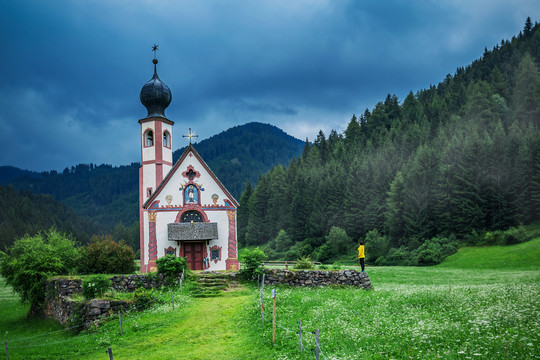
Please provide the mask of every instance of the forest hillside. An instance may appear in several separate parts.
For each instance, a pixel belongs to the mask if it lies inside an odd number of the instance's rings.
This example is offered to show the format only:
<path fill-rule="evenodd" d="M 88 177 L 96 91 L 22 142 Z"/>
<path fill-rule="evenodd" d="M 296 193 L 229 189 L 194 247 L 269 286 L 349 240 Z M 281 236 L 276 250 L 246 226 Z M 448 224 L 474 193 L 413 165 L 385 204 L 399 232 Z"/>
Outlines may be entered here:
<path fill-rule="evenodd" d="M 502 41 L 473 63 L 450 74 L 437 85 L 408 95 L 402 100 L 390 94 L 372 109 L 353 116 L 343 134 L 320 132 L 313 144 L 306 143 L 302 155 L 287 166 L 277 165 L 258 181 L 255 187 L 247 186 L 240 200 L 238 237 L 242 246 L 263 246 L 270 257 L 293 260 L 303 256 L 311 256 L 314 260 L 353 259 L 359 239 L 366 241 L 367 260 L 379 264 L 434 264 L 456 251 L 458 243 L 483 244 L 520 242 L 530 237 L 519 226 L 540 220 L 540 27 L 527 19 L 523 31 L 512 39 Z"/>

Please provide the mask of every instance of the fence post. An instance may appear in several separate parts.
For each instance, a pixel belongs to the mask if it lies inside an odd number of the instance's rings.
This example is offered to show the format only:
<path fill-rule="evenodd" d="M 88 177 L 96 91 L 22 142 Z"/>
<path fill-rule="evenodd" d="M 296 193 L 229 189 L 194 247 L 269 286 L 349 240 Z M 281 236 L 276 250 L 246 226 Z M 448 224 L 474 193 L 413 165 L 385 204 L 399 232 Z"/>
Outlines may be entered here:
<path fill-rule="evenodd" d="M 319 329 L 317 329 L 315 333 L 316 337 L 316 341 L 315 354 L 316 360 L 319 360 L 319 353 L 320 349 L 319 344 Z"/>
<path fill-rule="evenodd" d="M 109 358 L 109 360 L 113 360 L 113 355 L 111 347 L 108 347 L 108 351 L 107 351 Z"/>
<path fill-rule="evenodd" d="M 172 289 L 170 289 L 171 299 L 172 305 L 172 309 L 174 312 L 174 299 Z"/>
<path fill-rule="evenodd" d="M 275 342 L 275 338 L 276 320 L 276 288 L 272 289 L 273 308 L 273 315 L 272 338 L 274 344 Z"/>
<path fill-rule="evenodd" d="M 185 269 L 183 269 L 181 277 L 180 283 L 181 297 L 183 294 L 183 287 L 184 273 Z"/>
<path fill-rule="evenodd" d="M 121 336 L 123 336 L 123 329 L 122 322 L 121 313 L 122 312 L 118 311 L 119 319 L 119 323 L 121 332 Z"/>
<path fill-rule="evenodd" d="M 286 270 L 288 270 L 288 263 L 289 262 L 285 261 Z"/>
<path fill-rule="evenodd" d="M 304 351 L 303 350 L 302 333 L 302 323 L 300 318 L 298 322 L 299 326 L 299 330 L 298 332 L 300 340 L 300 352 Z"/>
<path fill-rule="evenodd" d="M 6 339 L 5 341 L 6 357 L 7 360 L 9 360 L 8 345 L 8 343 Z"/>

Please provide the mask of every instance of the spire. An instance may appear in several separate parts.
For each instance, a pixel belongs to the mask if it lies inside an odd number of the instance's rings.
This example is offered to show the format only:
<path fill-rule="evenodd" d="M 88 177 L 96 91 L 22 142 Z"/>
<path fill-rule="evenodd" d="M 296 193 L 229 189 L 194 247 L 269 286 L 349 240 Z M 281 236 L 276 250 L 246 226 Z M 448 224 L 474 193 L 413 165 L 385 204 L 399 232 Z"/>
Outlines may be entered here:
<path fill-rule="evenodd" d="M 148 112 L 147 117 L 161 117 L 166 118 L 164 112 L 171 102 L 172 96 L 171 92 L 168 86 L 160 80 L 157 74 L 157 68 L 158 60 L 156 56 L 159 45 L 154 44 L 151 49 L 154 53 L 154 58 L 152 61 L 154 65 L 154 76 L 141 88 L 140 99 L 142 104 L 147 108 Z"/>

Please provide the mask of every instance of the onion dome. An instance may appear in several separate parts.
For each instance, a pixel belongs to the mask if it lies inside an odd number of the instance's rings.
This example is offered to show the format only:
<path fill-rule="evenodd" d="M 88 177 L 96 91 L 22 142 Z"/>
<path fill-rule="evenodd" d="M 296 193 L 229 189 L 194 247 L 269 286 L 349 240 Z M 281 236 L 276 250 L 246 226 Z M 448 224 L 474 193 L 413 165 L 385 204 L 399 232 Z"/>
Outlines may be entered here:
<path fill-rule="evenodd" d="M 168 86 L 159 79 L 156 68 L 158 61 L 157 59 L 153 59 L 154 67 L 154 74 L 151 80 L 150 80 L 141 88 L 140 97 L 141 103 L 147 108 L 148 112 L 147 117 L 161 117 L 166 118 L 164 112 L 171 102 L 172 96 L 171 92 Z"/>

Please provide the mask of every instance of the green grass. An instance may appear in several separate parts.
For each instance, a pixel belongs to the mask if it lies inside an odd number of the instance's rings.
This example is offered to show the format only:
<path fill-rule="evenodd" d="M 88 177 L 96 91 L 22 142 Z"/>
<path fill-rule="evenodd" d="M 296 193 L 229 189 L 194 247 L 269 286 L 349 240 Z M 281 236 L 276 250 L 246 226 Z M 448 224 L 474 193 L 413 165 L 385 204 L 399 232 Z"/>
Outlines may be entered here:
<path fill-rule="evenodd" d="M 537 265 L 539 238 L 527 243 L 505 247 L 465 248 L 437 267 L 366 267 L 374 288 L 371 292 L 353 288 L 296 288 L 278 287 L 277 306 L 277 342 L 272 344 L 271 310 L 272 304 L 269 286 L 264 291 L 266 318 L 264 329 L 261 323 L 260 295 L 256 289 L 248 286 L 216 298 L 192 298 L 187 287 L 182 297 L 176 292 L 174 312 L 171 307 L 169 293 L 162 293 L 164 303 L 142 313 L 126 314 L 123 318 L 124 336 L 120 336 L 117 317 L 105 322 L 96 329 L 76 335 L 62 330 L 61 326 L 51 320 L 29 320 L 25 317 L 28 307 L 20 305 L 16 296 L 0 281 L 0 331 L 8 341 L 11 359 L 106 359 L 105 349 L 110 345 L 116 359 L 313 359 L 314 335 L 310 332 L 319 329 L 321 349 L 326 359 L 540 359 L 540 270 Z M 302 318 L 305 350 L 300 354 L 297 320 Z"/>
<path fill-rule="evenodd" d="M 447 258 L 439 267 L 467 269 L 513 269 L 517 268 L 522 269 L 540 269 L 540 237 L 521 244 L 507 246 L 471 247 L 460 248 L 457 253 Z"/>

